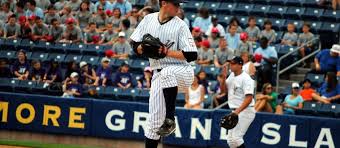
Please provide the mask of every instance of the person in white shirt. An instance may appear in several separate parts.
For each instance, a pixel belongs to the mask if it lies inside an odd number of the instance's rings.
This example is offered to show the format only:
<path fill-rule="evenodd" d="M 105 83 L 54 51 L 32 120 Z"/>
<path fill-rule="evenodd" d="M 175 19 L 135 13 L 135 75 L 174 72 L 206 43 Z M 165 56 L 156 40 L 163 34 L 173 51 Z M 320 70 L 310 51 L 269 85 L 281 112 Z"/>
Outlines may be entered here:
<path fill-rule="evenodd" d="M 255 113 L 254 104 L 255 102 L 253 98 L 254 92 L 254 82 L 249 75 L 245 73 L 242 69 L 243 61 L 241 57 L 234 57 L 230 62 L 230 68 L 232 73 L 229 76 L 223 85 L 227 87 L 221 87 L 221 92 L 224 93 L 228 90 L 228 104 L 230 108 L 234 113 L 238 115 L 239 120 L 236 126 L 232 129 L 228 130 L 227 140 L 229 147 L 234 148 L 241 148 L 245 147 L 243 136 L 244 136 L 255 117 Z M 223 73 L 227 73 L 226 67 L 224 68 Z"/>
<path fill-rule="evenodd" d="M 256 69 L 253 62 L 249 60 L 249 52 L 244 51 L 246 52 L 241 52 L 241 57 L 243 61 L 244 65 L 243 63 L 242 70 L 245 72 L 250 75 L 253 79 L 255 78 L 256 70 Z"/>
<path fill-rule="evenodd" d="M 202 109 L 204 106 L 203 102 L 204 102 L 205 91 L 204 86 L 198 83 L 198 76 L 195 76 L 192 85 L 186 90 L 185 95 L 185 101 L 186 103 L 184 107 L 188 109 Z"/>
<path fill-rule="evenodd" d="M 220 24 L 218 24 L 218 18 L 214 17 L 212 17 L 212 23 L 208 28 L 208 29 L 205 34 L 208 36 L 210 36 L 211 33 L 213 28 L 217 28 L 219 32 L 220 36 L 220 37 L 224 37 L 226 33 L 225 34 L 225 30 L 224 27 Z"/>

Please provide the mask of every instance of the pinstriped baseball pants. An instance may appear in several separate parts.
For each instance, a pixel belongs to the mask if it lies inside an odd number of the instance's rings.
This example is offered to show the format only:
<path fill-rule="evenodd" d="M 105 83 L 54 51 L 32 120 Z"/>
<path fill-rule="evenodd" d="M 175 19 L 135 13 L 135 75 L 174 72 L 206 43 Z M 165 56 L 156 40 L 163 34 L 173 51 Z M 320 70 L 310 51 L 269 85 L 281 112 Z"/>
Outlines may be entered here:
<path fill-rule="evenodd" d="M 161 137 L 156 133 L 165 120 L 166 111 L 166 107 L 163 92 L 163 88 L 178 87 L 178 92 L 183 92 L 192 84 L 194 77 L 194 73 L 193 69 L 189 64 L 184 66 L 169 66 L 163 69 L 158 73 L 155 69 L 152 79 L 150 92 L 149 105 L 149 115 L 147 121 L 147 128 L 145 132 L 145 136 L 150 139 L 158 140 Z"/>

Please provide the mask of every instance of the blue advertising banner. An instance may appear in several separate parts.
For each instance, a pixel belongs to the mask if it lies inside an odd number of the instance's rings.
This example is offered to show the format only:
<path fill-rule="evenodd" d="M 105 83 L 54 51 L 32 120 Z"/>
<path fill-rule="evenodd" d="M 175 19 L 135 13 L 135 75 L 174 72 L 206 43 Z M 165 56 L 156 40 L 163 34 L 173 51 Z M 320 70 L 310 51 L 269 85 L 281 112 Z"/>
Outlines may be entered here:
<path fill-rule="evenodd" d="M 25 95 L 6 93 L 0 93 L 0 129 L 23 130 L 37 132 L 69 134 L 74 135 L 83 135 L 99 137 L 134 139 L 143 140 L 147 124 L 146 119 L 148 115 L 148 105 L 143 103 L 127 102 L 123 102 L 94 99 L 75 99 L 30 95 Z M 244 137 L 246 145 L 266 148 L 277 147 L 329 147 L 331 148 L 340 147 L 340 120 L 336 119 L 300 116 L 277 115 L 262 113 L 257 113 L 255 119 Z M 227 131 L 219 126 L 219 122 L 222 116 L 230 112 L 226 110 L 187 110 L 183 108 L 177 108 L 176 113 L 176 121 L 177 127 L 175 133 L 170 136 L 163 139 L 163 143 L 181 146 L 206 147 L 228 147 L 226 139 Z"/>

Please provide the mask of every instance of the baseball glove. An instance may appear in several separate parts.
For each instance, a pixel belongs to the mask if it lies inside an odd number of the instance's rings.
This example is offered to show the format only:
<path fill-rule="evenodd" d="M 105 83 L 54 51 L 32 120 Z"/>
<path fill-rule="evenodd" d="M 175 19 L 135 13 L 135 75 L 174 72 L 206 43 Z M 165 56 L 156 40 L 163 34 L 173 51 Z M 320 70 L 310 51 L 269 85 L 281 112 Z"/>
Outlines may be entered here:
<path fill-rule="evenodd" d="M 220 127 L 222 127 L 226 129 L 232 129 L 237 125 L 238 121 L 238 115 L 235 113 L 231 113 L 227 115 L 222 118 L 220 122 Z"/>
<path fill-rule="evenodd" d="M 148 58 L 156 59 L 161 59 L 165 57 L 166 57 L 167 53 L 167 49 L 171 47 L 173 45 L 167 44 L 163 44 L 160 40 L 159 38 L 156 38 L 149 34 L 145 34 L 143 37 L 141 45 L 143 50 L 143 54 L 142 55 Z"/>

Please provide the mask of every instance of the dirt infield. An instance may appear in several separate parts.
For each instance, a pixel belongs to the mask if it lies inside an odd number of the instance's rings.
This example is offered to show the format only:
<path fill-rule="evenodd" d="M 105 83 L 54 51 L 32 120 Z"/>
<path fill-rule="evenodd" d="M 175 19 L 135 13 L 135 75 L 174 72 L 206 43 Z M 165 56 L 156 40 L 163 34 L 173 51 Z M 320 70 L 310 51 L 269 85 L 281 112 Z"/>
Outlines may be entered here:
<path fill-rule="evenodd" d="M 0 148 L 28 148 L 28 147 L 14 146 L 0 145 Z"/>

